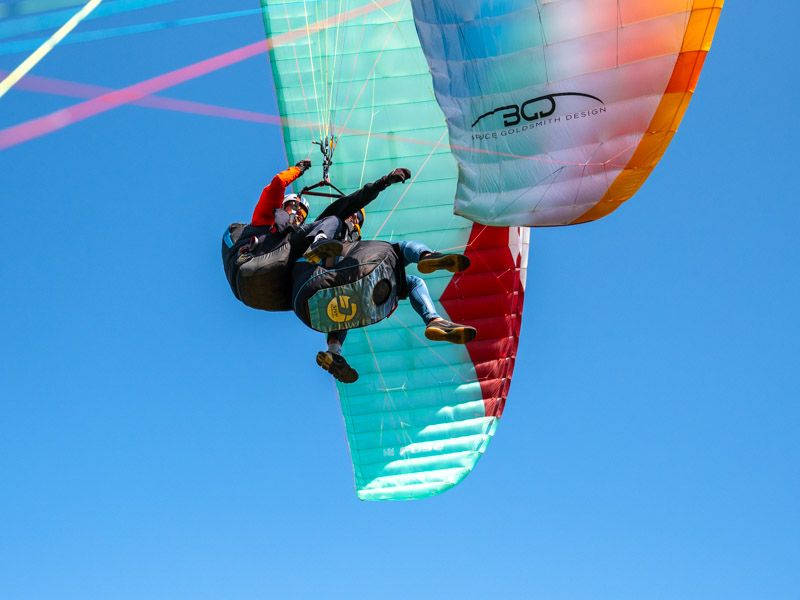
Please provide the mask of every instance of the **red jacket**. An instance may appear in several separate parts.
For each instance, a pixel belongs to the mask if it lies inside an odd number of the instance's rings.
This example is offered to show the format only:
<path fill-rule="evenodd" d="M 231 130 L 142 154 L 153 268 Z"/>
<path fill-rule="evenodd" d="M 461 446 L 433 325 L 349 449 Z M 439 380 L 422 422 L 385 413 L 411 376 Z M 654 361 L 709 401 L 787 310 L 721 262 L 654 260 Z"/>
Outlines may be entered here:
<path fill-rule="evenodd" d="M 301 175 L 301 169 L 295 166 L 292 166 L 276 175 L 268 186 L 264 188 L 252 216 L 251 225 L 256 226 L 272 226 L 275 221 L 274 211 L 282 207 L 283 200 L 286 188 Z"/>

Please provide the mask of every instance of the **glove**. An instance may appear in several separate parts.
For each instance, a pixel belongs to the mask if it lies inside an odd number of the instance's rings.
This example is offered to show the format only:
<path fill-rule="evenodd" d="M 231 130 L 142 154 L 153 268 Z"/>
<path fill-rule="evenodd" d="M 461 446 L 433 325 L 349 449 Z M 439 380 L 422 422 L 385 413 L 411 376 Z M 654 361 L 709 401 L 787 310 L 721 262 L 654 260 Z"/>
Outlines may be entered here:
<path fill-rule="evenodd" d="M 397 168 L 388 174 L 384 179 L 388 185 L 396 183 L 403 183 L 411 177 L 411 171 L 405 168 Z"/>
<path fill-rule="evenodd" d="M 302 174 L 312 166 L 311 161 L 306 159 L 307 160 L 302 160 L 298 162 L 295 166 L 299 168 L 301 173 Z"/>

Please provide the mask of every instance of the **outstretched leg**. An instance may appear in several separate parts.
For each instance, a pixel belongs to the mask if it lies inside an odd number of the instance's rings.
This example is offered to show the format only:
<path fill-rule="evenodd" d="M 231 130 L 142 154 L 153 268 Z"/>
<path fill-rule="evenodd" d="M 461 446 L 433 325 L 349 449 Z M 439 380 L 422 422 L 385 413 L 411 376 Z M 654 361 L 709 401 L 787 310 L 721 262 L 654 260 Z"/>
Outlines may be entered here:
<path fill-rule="evenodd" d="M 466 270 L 470 265 L 470 260 L 466 255 L 460 254 L 444 254 L 435 252 L 422 242 L 410 240 L 398 243 L 401 249 L 404 265 L 416 263 L 419 271 L 424 274 L 428 274 L 438 270 L 446 270 L 454 273 Z"/>
<path fill-rule="evenodd" d="M 324 351 L 318 352 L 316 359 L 318 365 L 325 370 L 329 372 L 339 381 L 343 383 L 352 383 L 358 380 L 358 374 L 356 370 L 351 367 L 341 353 L 343 343 L 346 337 L 346 330 L 330 332 L 327 337 L 328 350 Z"/>
<path fill-rule="evenodd" d="M 476 338 L 477 330 L 470 326 L 454 323 L 446 320 L 439 316 L 435 308 L 428 289 L 423 279 L 412 275 L 406 275 L 406 281 L 409 294 L 409 300 L 413 308 L 421 317 L 426 325 L 425 335 L 429 339 L 436 341 L 445 341 L 458 344 L 465 344 Z"/>

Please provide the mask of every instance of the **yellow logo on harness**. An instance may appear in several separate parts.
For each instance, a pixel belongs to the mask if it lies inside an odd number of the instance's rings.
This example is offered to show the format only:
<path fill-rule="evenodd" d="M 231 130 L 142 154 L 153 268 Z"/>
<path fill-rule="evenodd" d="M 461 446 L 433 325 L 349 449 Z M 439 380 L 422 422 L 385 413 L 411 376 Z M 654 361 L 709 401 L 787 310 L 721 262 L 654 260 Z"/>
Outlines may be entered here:
<path fill-rule="evenodd" d="M 331 300 L 327 307 L 327 314 L 331 321 L 338 323 L 345 323 L 351 321 L 356 315 L 358 311 L 358 307 L 355 303 L 351 303 L 349 296 L 338 296 Z"/>

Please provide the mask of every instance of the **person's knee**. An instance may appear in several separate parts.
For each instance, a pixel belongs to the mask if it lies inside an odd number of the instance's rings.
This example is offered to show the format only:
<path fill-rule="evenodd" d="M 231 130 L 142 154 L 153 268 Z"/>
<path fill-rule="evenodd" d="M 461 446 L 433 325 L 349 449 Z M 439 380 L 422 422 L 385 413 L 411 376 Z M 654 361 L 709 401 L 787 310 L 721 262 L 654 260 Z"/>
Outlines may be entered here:
<path fill-rule="evenodd" d="M 329 238 L 334 238 L 339 233 L 342 222 L 337 216 L 328 216 L 318 221 L 312 233 L 314 235 L 321 233 L 325 234 Z"/>
<path fill-rule="evenodd" d="M 345 226 L 343 220 L 335 216 L 325 218 L 329 220 L 329 222 L 325 227 L 329 227 L 334 237 L 339 236 L 343 234 L 345 230 Z"/>
<path fill-rule="evenodd" d="M 424 281 L 419 277 L 412 275 L 406 274 L 406 282 L 409 292 L 416 290 L 425 285 Z"/>
<path fill-rule="evenodd" d="M 405 240 L 400 242 L 400 246 L 404 260 L 406 265 L 416 263 L 419 259 L 419 254 L 417 248 L 417 242 L 409 240 Z"/>

